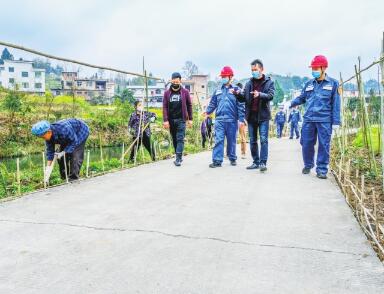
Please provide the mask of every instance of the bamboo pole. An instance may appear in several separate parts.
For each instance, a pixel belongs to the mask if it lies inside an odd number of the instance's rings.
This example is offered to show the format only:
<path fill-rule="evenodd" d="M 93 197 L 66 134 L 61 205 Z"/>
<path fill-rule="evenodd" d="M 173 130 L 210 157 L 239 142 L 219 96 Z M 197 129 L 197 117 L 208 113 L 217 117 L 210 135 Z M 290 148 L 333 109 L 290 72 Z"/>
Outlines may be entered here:
<path fill-rule="evenodd" d="M 42 152 L 43 166 L 43 181 L 44 189 L 48 188 L 47 187 L 45 179 L 46 170 L 45 159 L 45 152 Z"/>
<path fill-rule="evenodd" d="M 17 177 L 18 191 L 18 195 L 21 195 L 21 185 L 20 170 L 20 161 L 18 157 L 16 160 L 17 173 Z"/>
<path fill-rule="evenodd" d="M 81 65 L 88 67 L 110 71 L 112 71 L 124 74 L 136 76 L 140 77 L 144 77 L 144 75 L 127 71 L 110 67 L 103 66 L 90 64 L 88 63 L 75 60 L 56 56 L 39 51 L 10 43 L 0 41 L 0 45 L 17 49 L 32 53 L 38 55 L 43 56 L 47 58 L 59 60 L 65 62 L 73 63 Z M 160 78 L 154 77 L 147 77 L 150 79 L 157 80 L 161 80 Z"/>
<path fill-rule="evenodd" d="M 382 45 L 381 52 L 381 60 L 380 64 L 381 72 L 381 86 L 382 86 L 380 98 L 381 112 L 380 118 L 381 134 L 381 143 L 382 141 L 381 148 L 381 154 L 382 174 L 382 187 L 384 191 L 384 31 L 383 33 Z"/>
<path fill-rule="evenodd" d="M 103 173 L 105 171 L 104 164 L 103 154 L 102 143 L 101 133 L 99 133 L 99 137 L 100 153 L 100 158 L 102 166 Z"/>
<path fill-rule="evenodd" d="M 124 166 L 124 154 L 125 150 L 124 152 L 125 146 L 124 141 L 122 144 L 122 150 L 121 163 L 121 167 L 123 170 Z"/>
<path fill-rule="evenodd" d="M 86 176 L 87 178 L 89 177 L 89 173 L 90 157 L 90 150 L 87 150 L 87 155 L 86 170 Z"/>
<path fill-rule="evenodd" d="M 378 220 L 377 207 L 377 199 L 376 194 L 374 189 L 372 189 L 372 193 L 373 207 L 373 213 L 375 220 L 375 226 L 376 236 L 379 241 L 380 239 L 379 224 Z"/>
<path fill-rule="evenodd" d="M 69 183 L 68 174 L 67 168 L 66 153 L 64 153 L 63 158 L 64 162 L 64 166 L 65 172 L 66 183 Z"/>

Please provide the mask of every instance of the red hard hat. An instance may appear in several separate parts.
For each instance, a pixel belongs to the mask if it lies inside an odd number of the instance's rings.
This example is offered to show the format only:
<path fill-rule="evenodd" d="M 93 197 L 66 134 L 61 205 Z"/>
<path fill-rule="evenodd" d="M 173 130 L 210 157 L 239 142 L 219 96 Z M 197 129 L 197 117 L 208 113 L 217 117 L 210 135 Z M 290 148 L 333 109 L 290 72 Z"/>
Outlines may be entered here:
<path fill-rule="evenodd" d="M 221 71 L 220 77 L 221 75 L 221 77 L 234 76 L 234 73 L 231 67 L 229 66 L 224 66 L 222 70 Z"/>
<path fill-rule="evenodd" d="M 322 55 L 317 55 L 312 59 L 310 67 L 312 68 L 319 67 L 328 67 L 328 61 L 326 57 Z"/>

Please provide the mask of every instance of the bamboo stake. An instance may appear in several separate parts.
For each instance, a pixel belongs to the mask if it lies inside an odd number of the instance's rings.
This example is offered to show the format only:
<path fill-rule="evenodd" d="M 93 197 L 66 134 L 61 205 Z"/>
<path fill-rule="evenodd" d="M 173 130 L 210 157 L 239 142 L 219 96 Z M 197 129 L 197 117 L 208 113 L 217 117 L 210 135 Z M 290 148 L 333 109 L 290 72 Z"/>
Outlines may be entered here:
<path fill-rule="evenodd" d="M 125 145 L 123 141 L 122 146 L 122 151 L 121 162 L 121 166 L 122 170 L 124 167 L 124 151 L 125 153 L 124 149 Z"/>
<path fill-rule="evenodd" d="M 21 195 L 21 186 L 20 171 L 20 162 L 18 157 L 16 160 L 17 171 L 17 175 L 18 191 L 18 195 Z"/>
<path fill-rule="evenodd" d="M 64 167 L 65 171 L 66 183 L 69 183 L 68 174 L 67 167 L 66 154 L 65 152 L 63 157 L 64 161 Z"/>
<path fill-rule="evenodd" d="M 376 236 L 378 240 L 380 240 L 379 225 L 378 221 L 377 206 L 377 201 L 376 194 L 374 189 L 372 189 L 372 193 L 373 207 L 373 213 L 375 220 L 375 226 Z"/>
<path fill-rule="evenodd" d="M 104 164 L 103 154 L 102 143 L 101 133 L 99 133 L 99 137 L 100 153 L 100 159 L 102 164 L 102 168 L 103 172 L 105 171 Z"/>
<path fill-rule="evenodd" d="M 90 157 L 90 150 L 87 150 L 87 156 L 86 171 L 86 176 L 88 179 L 89 175 L 89 171 Z"/>
<path fill-rule="evenodd" d="M 43 164 L 43 175 L 44 189 L 48 188 L 47 187 L 45 179 L 46 170 L 45 159 L 45 152 L 42 152 Z"/>

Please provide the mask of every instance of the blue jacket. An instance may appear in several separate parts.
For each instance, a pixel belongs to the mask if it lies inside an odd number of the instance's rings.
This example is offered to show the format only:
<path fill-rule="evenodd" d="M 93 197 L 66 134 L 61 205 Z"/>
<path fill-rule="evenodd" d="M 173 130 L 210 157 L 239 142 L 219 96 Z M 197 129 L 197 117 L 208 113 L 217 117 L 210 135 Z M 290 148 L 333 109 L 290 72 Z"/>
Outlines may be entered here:
<path fill-rule="evenodd" d="M 276 113 L 275 118 L 275 123 L 282 124 L 284 124 L 286 121 L 286 115 L 284 111 L 280 111 Z"/>
<path fill-rule="evenodd" d="M 238 122 L 236 121 L 244 122 L 245 116 L 245 108 L 244 103 L 238 101 L 234 94 L 231 94 L 230 91 L 232 89 L 238 92 L 238 88 L 231 85 L 227 88 L 224 84 L 220 89 L 217 89 L 211 99 L 206 111 L 208 115 L 209 114 L 216 110 L 216 121 L 229 122 Z"/>
<path fill-rule="evenodd" d="M 295 109 L 295 110 L 292 111 L 289 116 L 288 122 L 292 122 L 290 123 L 295 124 L 302 121 L 301 116 L 300 111 L 299 111 Z"/>
<path fill-rule="evenodd" d="M 300 95 L 291 102 L 291 107 L 292 107 L 306 103 L 306 110 L 304 116 L 304 122 L 322 122 L 331 123 L 334 125 L 340 125 L 341 122 L 340 117 L 340 97 L 338 91 L 338 82 L 334 79 L 326 75 L 325 79 L 319 83 L 317 80 L 313 79 L 309 80 L 305 85 Z"/>
<path fill-rule="evenodd" d="M 87 125 L 81 120 L 75 119 L 67 119 L 65 120 L 61 120 L 55 123 L 51 124 L 50 128 L 52 131 L 52 136 L 50 140 L 46 141 L 47 159 L 49 160 L 53 160 L 55 151 L 55 144 L 59 144 L 64 147 L 64 151 L 67 153 L 72 153 L 76 147 L 82 144 L 88 137 L 89 133 L 89 129 Z"/>

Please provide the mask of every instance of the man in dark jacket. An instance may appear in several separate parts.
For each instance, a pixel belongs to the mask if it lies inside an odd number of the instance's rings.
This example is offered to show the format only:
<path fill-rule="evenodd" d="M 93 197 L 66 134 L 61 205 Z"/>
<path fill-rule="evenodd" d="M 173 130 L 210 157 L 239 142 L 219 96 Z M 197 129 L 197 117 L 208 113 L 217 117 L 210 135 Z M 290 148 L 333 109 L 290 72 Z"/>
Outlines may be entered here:
<path fill-rule="evenodd" d="M 163 99 L 163 124 L 164 128 L 169 129 L 171 134 L 176 156 L 174 163 L 177 167 L 181 165 L 184 147 L 184 143 L 186 128 L 186 124 L 190 127 L 192 127 L 193 112 L 192 105 L 192 101 L 188 90 L 182 87 L 181 82 L 181 74 L 176 72 L 172 74 L 171 81 L 171 85 L 169 89 L 165 91 Z"/>
<path fill-rule="evenodd" d="M 268 150 L 268 144 L 269 122 L 271 118 L 270 103 L 273 99 L 275 91 L 274 82 L 268 77 L 263 74 L 264 69 L 262 61 L 260 59 L 256 59 L 251 64 L 252 78 L 247 82 L 243 91 L 235 94 L 240 102 L 245 102 L 246 118 L 248 124 L 248 128 L 250 140 L 250 146 L 253 162 L 247 169 L 259 169 L 263 172 L 267 170 Z M 260 153 L 257 140 L 258 132 L 260 136 Z"/>

